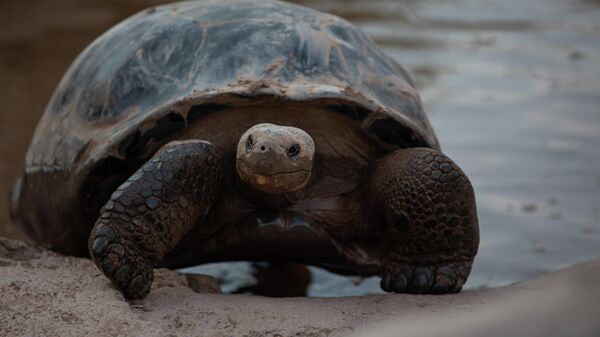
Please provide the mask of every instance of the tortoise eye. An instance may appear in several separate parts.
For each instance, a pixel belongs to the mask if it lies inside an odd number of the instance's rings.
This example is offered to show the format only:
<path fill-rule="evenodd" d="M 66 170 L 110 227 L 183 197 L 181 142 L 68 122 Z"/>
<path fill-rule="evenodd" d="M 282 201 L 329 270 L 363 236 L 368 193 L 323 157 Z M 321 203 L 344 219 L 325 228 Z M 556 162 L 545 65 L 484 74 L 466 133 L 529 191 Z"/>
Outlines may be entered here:
<path fill-rule="evenodd" d="M 298 155 L 300 151 L 300 146 L 299 144 L 295 144 L 290 147 L 289 147 L 287 151 L 287 155 L 290 157 L 294 157 Z"/>
<path fill-rule="evenodd" d="M 252 136 L 248 136 L 245 147 L 246 147 L 246 150 L 249 151 L 253 148 L 254 144 L 254 142 Z"/>

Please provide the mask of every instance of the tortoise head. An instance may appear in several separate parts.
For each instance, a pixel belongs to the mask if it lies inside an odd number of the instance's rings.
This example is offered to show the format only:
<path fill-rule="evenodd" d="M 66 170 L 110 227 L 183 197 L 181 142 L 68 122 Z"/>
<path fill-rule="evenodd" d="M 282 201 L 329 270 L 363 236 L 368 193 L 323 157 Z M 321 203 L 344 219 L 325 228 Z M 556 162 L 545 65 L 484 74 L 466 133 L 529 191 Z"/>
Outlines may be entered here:
<path fill-rule="evenodd" d="M 266 193 L 277 194 L 296 191 L 304 187 L 309 181 L 311 174 L 315 149 L 315 145 L 311 135 L 298 128 L 265 123 L 255 125 L 246 131 L 240 138 L 237 149 L 236 162 L 236 170 L 243 181 Z"/>

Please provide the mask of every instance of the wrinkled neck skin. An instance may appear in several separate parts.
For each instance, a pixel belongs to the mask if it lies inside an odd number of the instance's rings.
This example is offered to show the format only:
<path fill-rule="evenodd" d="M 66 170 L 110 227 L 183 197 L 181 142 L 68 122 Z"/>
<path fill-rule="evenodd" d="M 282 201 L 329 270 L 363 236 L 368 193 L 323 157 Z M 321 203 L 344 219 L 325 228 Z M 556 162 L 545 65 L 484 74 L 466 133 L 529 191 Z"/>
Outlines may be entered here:
<path fill-rule="evenodd" d="M 238 143 L 236 154 L 236 169 L 241 180 L 258 191 L 274 195 L 280 195 L 299 191 L 307 185 L 313 173 L 314 163 L 315 145 L 311 136 L 301 129 L 294 127 L 282 126 L 266 123 L 262 123 L 253 126 L 242 135 Z"/>

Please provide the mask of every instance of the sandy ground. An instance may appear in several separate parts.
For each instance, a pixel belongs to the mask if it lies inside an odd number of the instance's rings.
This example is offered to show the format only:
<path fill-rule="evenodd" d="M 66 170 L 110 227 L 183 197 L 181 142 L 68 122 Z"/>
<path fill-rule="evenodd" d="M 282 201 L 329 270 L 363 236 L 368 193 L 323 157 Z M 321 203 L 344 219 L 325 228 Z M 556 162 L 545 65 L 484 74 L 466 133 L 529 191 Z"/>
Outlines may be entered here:
<path fill-rule="evenodd" d="M 0 336 L 249 336 L 434 336 L 442 334 L 446 336 L 491 336 L 509 332 L 513 335 L 544 336 L 600 336 L 600 292 L 597 285 L 600 280 L 600 260 L 576 266 L 542 278 L 509 287 L 466 291 L 456 295 L 438 296 L 382 295 L 330 298 L 270 298 L 248 295 L 215 294 L 214 284 L 207 279 L 192 291 L 184 275 L 168 270 L 158 270 L 151 294 L 145 300 L 134 303 L 126 302 L 95 267 L 90 260 L 57 255 L 41 248 L 29 246 L 23 242 L 0 238 Z"/>

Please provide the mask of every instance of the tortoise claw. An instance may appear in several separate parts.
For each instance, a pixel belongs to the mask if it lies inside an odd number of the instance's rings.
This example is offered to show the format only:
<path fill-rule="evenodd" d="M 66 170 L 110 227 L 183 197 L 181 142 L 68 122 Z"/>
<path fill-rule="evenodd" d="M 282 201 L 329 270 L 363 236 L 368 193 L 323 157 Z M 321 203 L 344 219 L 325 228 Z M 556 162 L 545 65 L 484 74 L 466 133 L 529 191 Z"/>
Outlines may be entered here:
<path fill-rule="evenodd" d="M 90 238 L 90 253 L 93 260 L 98 267 L 113 283 L 126 299 L 139 299 L 145 297 L 150 291 L 151 285 L 153 278 L 153 268 L 151 264 L 146 262 L 144 258 L 128 254 L 121 243 L 116 231 L 109 227 L 105 226 L 95 232 L 95 236 Z"/>
<path fill-rule="evenodd" d="M 460 291 L 470 271 L 470 263 L 464 262 L 458 262 L 439 265 L 427 265 L 397 264 L 383 273 L 381 283 L 381 288 L 385 291 L 399 293 L 422 294 L 440 294 L 455 293 Z"/>

